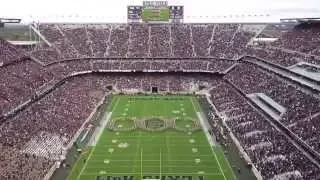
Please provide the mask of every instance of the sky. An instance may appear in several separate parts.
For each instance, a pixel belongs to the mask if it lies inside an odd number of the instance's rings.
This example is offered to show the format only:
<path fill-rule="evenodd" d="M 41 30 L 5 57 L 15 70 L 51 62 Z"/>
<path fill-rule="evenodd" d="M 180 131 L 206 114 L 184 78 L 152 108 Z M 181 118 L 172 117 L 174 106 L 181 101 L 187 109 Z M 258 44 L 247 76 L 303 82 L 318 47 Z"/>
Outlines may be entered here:
<path fill-rule="evenodd" d="M 276 21 L 284 17 L 320 17 L 320 0 L 168 0 L 168 5 L 184 5 L 185 11 L 185 22 L 209 22 L 230 21 L 256 20 L 264 17 L 269 19 L 272 21 Z M 1 6 L 0 17 L 16 18 L 22 18 L 24 22 L 38 21 L 45 22 L 126 22 L 126 5 L 142 5 L 142 0 L 1 0 Z M 254 15 L 259 15 L 256 17 L 251 17 Z"/>

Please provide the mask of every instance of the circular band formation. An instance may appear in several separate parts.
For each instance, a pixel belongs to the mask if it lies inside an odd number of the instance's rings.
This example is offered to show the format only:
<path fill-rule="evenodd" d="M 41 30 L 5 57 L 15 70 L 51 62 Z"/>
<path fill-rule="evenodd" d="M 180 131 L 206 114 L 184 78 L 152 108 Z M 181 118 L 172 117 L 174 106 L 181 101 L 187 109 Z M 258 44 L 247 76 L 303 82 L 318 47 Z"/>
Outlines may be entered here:
<path fill-rule="evenodd" d="M 109 130 L 116 131 L 131 131 L 137 129 L 141 129 L 147 131 L 163 131 L 169 129 L 174 129 L 179 131 L 188 132 L 196 131 L 201 129 L 201 127 L 198 120 L 188 117 L 179 118 L 165 119 L 162 117 L 150 117 L 142 119 L 131 118 L 123 117 L 118 117 L 113 119 L 109 122 L 107 126 Z"/>

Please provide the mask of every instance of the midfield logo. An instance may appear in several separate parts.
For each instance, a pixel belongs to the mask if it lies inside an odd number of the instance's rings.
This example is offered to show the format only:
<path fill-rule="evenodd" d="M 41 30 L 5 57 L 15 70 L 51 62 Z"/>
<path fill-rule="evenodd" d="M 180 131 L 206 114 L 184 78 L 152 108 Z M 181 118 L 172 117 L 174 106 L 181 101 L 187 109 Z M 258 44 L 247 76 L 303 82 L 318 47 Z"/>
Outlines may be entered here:
<path fill-rule="evenodd" d="M 204 176 L 195 176 L 197 177 L 191 176 L 157 176 L 143 176 L 143 179 L 141 180 L 204 180 Z M 98 176 L 97 175 L 96 180 L 139 180 L 141 179 L 137 179 L 133 176 Z"/>

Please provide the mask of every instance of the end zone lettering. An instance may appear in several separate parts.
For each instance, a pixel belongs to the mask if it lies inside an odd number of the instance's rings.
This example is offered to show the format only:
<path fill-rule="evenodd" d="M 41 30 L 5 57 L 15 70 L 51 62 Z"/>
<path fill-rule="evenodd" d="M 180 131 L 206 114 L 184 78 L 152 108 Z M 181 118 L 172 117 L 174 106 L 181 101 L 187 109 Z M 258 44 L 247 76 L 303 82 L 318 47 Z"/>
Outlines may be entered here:
<path fill-rule="evenodd" d="M 147 180 L 150 179 L 168 180 L 204 180 L 204 176 L 192 177 L 194 176 L 161 176 L 161 179 L 160 176 L 143 176 L 143 179 Z M 98 176 L 97 175 L 96 180 L 135 180 L 137 179 L 133 176 Z"/>

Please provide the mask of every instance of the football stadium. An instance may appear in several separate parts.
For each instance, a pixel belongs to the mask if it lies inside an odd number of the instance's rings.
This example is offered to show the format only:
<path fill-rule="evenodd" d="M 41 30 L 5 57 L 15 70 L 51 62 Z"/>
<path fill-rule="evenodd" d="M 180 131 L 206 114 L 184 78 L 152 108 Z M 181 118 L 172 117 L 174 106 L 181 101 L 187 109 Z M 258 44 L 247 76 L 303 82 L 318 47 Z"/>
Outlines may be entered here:
<path fill-rule="evenodd" d="M 60 15 L 74 5 L 67 1 L 63 4 L 49 2 L 47 10 L 39 8 L 37 12 L 48 13 L 43 16 L 19 13 L 3 14 L 10 11 L 4 9 L 0 17 L 0 180 L 320 180 L 320 7 L 310 4 L 313 9 L 299 9 L 275 11 L 250 12 L 246 9 L 253 7 L 248 0 L 236 5 L 247 11 L 229 13 L 228 7 L 213 6 L 204 0 L 196 2 L 151 0 L 128 0 L 116 2 L 103 2 L 109 5 L 110 13 L 97 1 L 94 9 L 91 3 L 83 5 L 84 11 L 74 4 L 75 15 Z M 101 9 L 106 15 L 95 15 Z M 226 0 L 225 5 L 231 6 L 231 0 Z M 67 8 L 58 9 L 54 4 Z M 298 2 L 292 0 L 291 7 Z M 40 4 L 31 6 L 45 6 Z"/>

